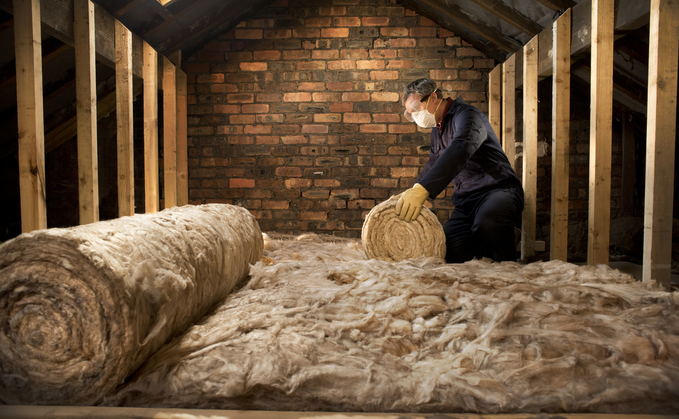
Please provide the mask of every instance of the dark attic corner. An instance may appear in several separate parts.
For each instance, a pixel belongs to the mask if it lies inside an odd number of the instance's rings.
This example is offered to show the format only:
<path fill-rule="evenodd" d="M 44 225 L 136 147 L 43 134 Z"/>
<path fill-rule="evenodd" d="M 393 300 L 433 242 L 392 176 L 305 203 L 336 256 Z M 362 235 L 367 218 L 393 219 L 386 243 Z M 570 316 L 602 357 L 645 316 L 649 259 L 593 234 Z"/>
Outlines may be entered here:
<path fill-rule="evenodd" d="M 676 159 L 679 46 L 679 3 L 667 0 L 0 0 L 0 418 L 333 418 L 600 419 L 679 418 L 679 214 Z"/>

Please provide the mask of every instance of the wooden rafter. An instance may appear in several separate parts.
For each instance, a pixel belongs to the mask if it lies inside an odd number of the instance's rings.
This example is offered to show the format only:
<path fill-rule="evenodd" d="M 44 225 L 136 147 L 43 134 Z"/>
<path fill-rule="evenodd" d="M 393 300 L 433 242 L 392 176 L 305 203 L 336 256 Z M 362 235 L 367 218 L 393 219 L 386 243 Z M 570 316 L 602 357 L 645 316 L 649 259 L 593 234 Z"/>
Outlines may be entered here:
<path fill-rule="evenodd" d="M 508 6 L 500 0 L 472 0 L 477 4 L 497 17 L 507 22 L 518 29 L 532 37 L 538 34 L 543 28 L 537 23 L 525 16 L 515 9 Z"/>
<path fill-rule="evenodd" d="M 538 2 L 551 9 L 557 11 L 569 8 L 571 8 L 577 4 L 571 0 L 538 0 Z"/>

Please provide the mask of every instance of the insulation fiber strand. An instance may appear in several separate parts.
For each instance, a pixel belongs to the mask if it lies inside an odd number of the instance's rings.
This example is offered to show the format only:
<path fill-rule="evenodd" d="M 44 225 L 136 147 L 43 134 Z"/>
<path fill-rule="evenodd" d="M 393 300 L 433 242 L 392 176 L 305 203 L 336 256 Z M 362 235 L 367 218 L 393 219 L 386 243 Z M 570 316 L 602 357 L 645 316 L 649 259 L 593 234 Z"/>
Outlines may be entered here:
<path fill-rule="evenodd" d="M 211 204 L 171 208 L 155 214 L 137 215 L 70 228 L 41 230 L 21 235 L 0 247 L 0 404 L 51 404 L 55 405 L 94 404 L 114 389 L 166 342 L 186 329 L 227 296 L 239 281 L 248 275 L 250 265 L 261 259 L 263 248 L 262 236 L 256 221 L 246 209 L 230 205 Z"/>

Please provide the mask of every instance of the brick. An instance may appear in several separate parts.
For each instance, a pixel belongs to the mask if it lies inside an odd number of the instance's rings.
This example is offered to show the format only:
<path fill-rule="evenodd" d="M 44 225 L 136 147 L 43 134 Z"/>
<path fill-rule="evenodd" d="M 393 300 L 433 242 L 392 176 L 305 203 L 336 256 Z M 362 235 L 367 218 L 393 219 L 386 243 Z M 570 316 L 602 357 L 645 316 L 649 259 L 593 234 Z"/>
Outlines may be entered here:
<path fill-rule="evenodd" d="M 305 26 L 310 27 L 327 27 L 331 26 L 332 20 L 330 17 L 320 17 L 318 18 L 309 18 L 305 19 Z"/>
<path fill-rule="evenodd" d="M 300 214 L 300 219 L 303 220 L 326 220 L 329 214 L 325 211 L 301 211 Z"/>
<path fill-rule="evenodd" d="M 361 21 L 359 17 L 336 17 L 335 19 L 334 17 L 332 22 L 333 26 L 342 27 L 356 27 L 361 26 Z"/>
<path fill-rule="evenodd" d="M 414 61 L 410 60 L 389 60 L 386 67 L 388 69 L 409 69 L 413 68 L 414 64 Z"/>
<path fill-rule="evenodd" d="M 363 133 L 386 133 L 387 131 L 387 126 L 383 124 L 365 124 L 360 126 L 360 132 Z"/>
<path fill-rule="evenodd" d="M 432 38 L 421 38 L 418 42 L 418 47 L 423 48 L 444 47 L 445 43 L 446 42 L 442 39 Z"/>
<path fill-rule="evenodd" d="M 327 66 L 328 70 L 351 70 L 356 68 L 356 62 L 352 60 L 338 60 L 336 61 L 329 61 L 327 62 Z"/>
<path fill-rule="evenodd" d="M 234 37 L 237 39 L 263 39 L 263 33 L 262 29 L 234 29 Z"/>
<path fill-rule="evenodd" d="M 363 69 L 381 69 L 385 68 L 385 62 L 382 60 L 359 60 L 357 61 L 356 62 L 356 68 L 360 70 Z"/>
<path fill-rule="evenodd" d="M 320 35 L 320 30 L 317 28 L 296 28 L 292 30 L 292 36 L 295 38 L 318 38 Z"/>
<path fill-rule="evenodd" d="M 329 127 L 328 129 L 328 125 L 312 125 L 306 124 L 302 126 L 302 133 L 309 134 L 321 134 L 328 133 Z"/>
<path fill-rule="evenodd" d="M 200 83 L 223 83 L 224 81 L 224 74 L 214 73 L 212 74 L 201 74 L 197 76 L 197 82 Z"/>
<path fill-rule="evenodd" d="M 269 68 L 266 62 L 242 62 L 240 63 L 239 64 L 239 68 L 243 71 L 265 71 Z"/>
<path fill-rule="evenodd" d="M 389 178 L 373 178 L 375 179 L 371 179 L 371 186 L 375 187 L 384 188 L 396 188 L 398 185 L 398 181 L 397 179 Z"/>
<path fill-rule="evenodd" d="M 233 94 L 228 94 L 227 97 L 227 101 L 230 103 L 253 103 L 254 101 L 254 95 L 250 93 L 235 93 Z"/>
<path fill-rule="evenodd" d="M 276 60 L 280 60 L 281 56 L 281 52 L 277 50 L 268 50 L 264 51 L 254 51 L 253 54 L 253 59 L 257 61 Z"/>
<path fill-rule="evenodd" d="M 244 133 L 247 134 L 270 134 L 272 130 L 272 129 L 271 125 L 246 125 L 244 128 Z"/>
<path fill-rule="evenodd" d="M 349 29 L 347 28 L 322 28 L 321 31 L 321 37 L 326 38 L 347 38 L 349 35 Z"/>
<path fill-rule="evenodd" d="M 258 93 L 256 96 L 256 101 L 259 102 L 280 102 L 281 100 L 282 95 L 278 93 Z"/>
<path fill-rule="evenodd" d="M 339 58 L 339 51 L 337 50 L 315 50 L 314 52 L 313 50 L 311 55 L 312 59 L 327 60 L 334 60 Z"/>
<path fill-rule="evenodd" d="M 401 118 L 400 114 L 393 113 L 390 113 L 386 114 L 373 114 L 373 116 L 374 122 L 379 123 L 396 123 L 401 122 Z"/>
<path fill-rule="evenodd" d="M 369 101 L 370 99 L 370 94 L 366 92 L 350 92 L 346 93 L 342 93 L 342 101 L 352 102 L 365 101 Z"/>
<path fill-rule="evenodd" d="M 210 86 L 210 92 L 213 93 L 231 93 L 238 92 L 238 89 L 236 85 L 232 84 L 214 84 Z"/>
<path fill-rule="evenodd" d="M 486 69 L 490 69 L 494 68 L 494 59 L 475 59 L 474 58 L 473 63 L 474 61 L 473 68 Z"/>
<path fill-rule="evenodd" d="M 286 188 L 290 189 L 297 188 L 308 188 L 312 186 L 312 180 L 310 179 L 296 178 L 290 178 L 292 179 L 287 179 L 285 180 L 285 184 Z"/>
<path fill-rule="evenodd" d="M 337 122 L 341 121 L 341 114 L 332 113 L 330 114 L 315 114 L 314 117 L 314 122 L 319 123 L 330 123 Z"/>
<path fill-rule="evenodd" d="M 300 167 L 293 167 L 283 166 L 285 167 L 280 167 L 276 168 L 276 176 L 283 177 L 300 177 L 302 176 L 302 172 Z"/>
<path fill-rule="evenodd" d="M 341 184 L 338 180 L 334 179 L 315 179 L 312 184 L 316 187 L 324 187 L 328 188 L 337 187 L 341 186 Z"/>
<path fill-rule="evenodd" d="M 314 189 L 302 192 L 302 196 L 309 199 L 324 199 L 322 200 L 328 199 L 330 192 L 329 190 L 325 189 Z"/>
<path fill-rule="evenodd" d="M 275 26 L 275 20 L 270 18 L 266 19 L 250 19 L 248 22 L 248 27 L 253 28 L 271 28 Z"/>
<path fill-rule="evenodd" d="M 311 101 L 311 94 L 307 92 L 301 92 L 299 93 L 285 93 L 283 96 L 283 101 L 286 102 L 307 102 Z"/>
<path fill-rule="evenodd" d="M 275 29 L 273 30 L 265 30 L 263 33 L 263 38 L 268 39 L 284 39 L 291 38 L 291 30 L 289 29 Z"/>
<path fill-rule="evenodd" d="M 478 80 L 482 79 L 482 73 L 478 71 L 472 70 L 460 70 L 459 73 L 460 79 L 467 80 Z"/>
<path fill-rule="evenodd" d="M 411 123 L 407 124 L 399 124 L 395 125 L 393 124 L 389 125 L 388 133 L 392 133 L 397 134 L 409 133 L 413 133 L 417 132 L 417 128 L 415 124 Z"/>
<path fill-rule="evenodd" d="M 321 82 L 302 82 L 298 84 L 298 90 L 309 91 L 320 91 L 325 90 L 325 83 Z"/>
<path fill-rule="evenodd" d="M 231 145 L 237 145 L 254 144 L 254 138 L 251 136 L 233 135 L 228 138 L 228 143 Z M 242 133 L 242 127 L 239 127 L 241 131 Z"/>
<path fill-rule="evenodd" d="M 242 110 L 240 105 L 225 105 L 221 104 L 223 105 L 214 105 L 213 110 L 214 113 L 238 113 Z"/>
<path fill-rule="evenodd" d="M 476 48 L 468 47 L 461 47 L 456 49 L 456 55 L 459 57 L 471 56 L 472 57 L 483 57 L 483 53 L 482 53 L 478 50 Z"/>
<path fill-rule="evenodd" d="M 292 144 L 304 144 L 308 143 L 308 141 L 306 137 L 302 135 L 288 135 L 286 136 L 281 136 L 281 141 L 282 143 L 287 145 Z"/>
<path fill-rule="evenodd" d="M 371 94 L 371 100 L 374 101 L 382 101 L 395 102 L 399 102 L 400 98 L 399 93 L 393 92 L 375 92 Z"/>
<path fill-rule="evenodd" d="M 229 117 L 229 123 L 234 124 L 254 124 L 255 122 L 255 116 L 253 115 L 245 115 L 242 114 L 238 115 L 233 115 Z"/>
<path fill-rule="evenodd" d="M 257 144 L 261 144 L 276 145 L 280 143 L 280 137 L 278 136 L 256 136 L 256 142 Z"/>
<path fill-rule="evenodd" d="M 366 49 L 344 49 L 340 51 L 340 57 L 343 59 L 354 59 L 352 60 L 360 59 L 364 59 L 368 58 L 368 50 Z"/>
<path fill-rule="evenodd" d="M 442 89 L 446 91 L 469 91 L 471 86 L 469 81 L 451 81 L 449 82 L 443 82 L 441 85 Z"/>
<path fill-rule="evenodd" d="M 352 201 L 348 202 L 348 209 L 372 209 L 375 205 L 375 200 L 369 199 L 359 199 Z"/>
<path fill-rule="evenodd" d="M 371 122 L 371 117 L 370 113 L 345 113 L 344 116 L 344 122 L 347 123 L 360 123 L 362 124 Z"/>
<path fill-rule="evenodd" d="M 408 178 L 417 177 L 419 173 L 419 168 L 415 167 L 391 167 L 391 176 L 394 178 L 401 178 L 405 177 Z"/>
<path fill-rule="evenodd" d="M 256 189 L 252 189 L 244 191 L 244 197 L 249 198 L 266 199 L 271 198 L 272 195 L 270 190 Z"/>
<path fill-rule="evenodd" d="M 363 16 L 362 21 L 363 26 L 385 26 L 389 25 L 389 18 L 387 17 L 364 17 Z"/>
<path fill-rule="evenodd" d="M 224 52 L 208 52 L 204 51 L 197 54 L 196 55 L 196 56 L 199 61 L 212 62 L 220 62 L 224 60 Z"/>
<path fill-rule="evenodd" d="M 281 134 L 296 134 L 300 132 L 300 129 L 299 125 L 280 125 L 280 124 L 274 126 L 274 133 Z"/>
<path fill-rule="evenodd" d="M 417 44 L 415 39 L 413 38 L 392 38 L 387 41 L 387 45 L 391 48 L 412 48 L 416 47 Z"/>
<path fill-rule="evenodd" d="M 412 37 L 428 37 L 432 38 L 437 37 L 437 33 L 438 31 L 436 27 L 416 27 L 410 29 L 409 35 Z M 445 35 L 440 37 L 445 38 Z"/>
<path fill-rule="evenodd" d="M 409 32 L 407 28 L 403 27 L 382 27 L 384 28 L 380 28 L 380 32 L 381 36 L 388 37 L 404 37 L 408 36 Z"/>
<path fill-rule="evenodd" d="M 265 113 L 269 112 L 269 105 L 263 104 L 249 104 L 245 105 L 242 105 L 242 112 L 245 113 Z"/>
<path fill-rule="evenodd" d="M 398 71 L 371 71 L 370 74 L 370 78 L 373 80 L 398 80 Z"/>
<path fill-rule="evenodd" d="M 265 209 L 288 209 L 290 205 L 290 201 L 276 200 L 267 200 L 262 202 L 262 208 Z"/>
<path fill-rule="evenodd" d="M 335 103 L 330 103 L 329 108 L 330 112 L 352 112 L 353 110 L 353 103 L 349 102 L 339 102 Z"/>
<path fill-rule="evenodd" d="M 291 50 L 289 51 L 283 51 L 282 59 L 287 60 L 299 60 L 308 59 L 310 56 L 310 51 L 304 50 Z"/>
<path fill-rule="evenodd" d="M 349 91 L 353 90 L 354 86 L 353 83 L 349 82 L 327 82 L 326 85 L 327 89 L 331 91 Z"/>
<path fill-rule="evenodd" d="M 253 179 L 236 178 L 232 178 L 230 179 L 229 180 L 229 187 L 232 188 L 254 188 L 255 184 L 255 180 Z"/>
<path fill-rule="evenodd" d="M 325 70 L 326 68 L 326 63 L 323 61 L 302 61 L 297 63 L 297 70 L 303 71 L 306 70 Z"/>
<path fill-rule="evenodd" d="M 213 127 L 207 126 L 199 126 L 197 127 L 188 127 L 188 135 L 213 135 L 214 131 Z"/>
<path fill-rule="evenodd" d="M 341 164 L 342 160 L 338 157 L 319 157 L 315 159 L 315 164 L 318 166 L 337 166 Z"/>
<path fill-rule="evenodd" d="M 358 198 L 359 193 L 359 189 L 333 189 L 330 194 L 330 199 L 340 199 L 353 200 Z"/>

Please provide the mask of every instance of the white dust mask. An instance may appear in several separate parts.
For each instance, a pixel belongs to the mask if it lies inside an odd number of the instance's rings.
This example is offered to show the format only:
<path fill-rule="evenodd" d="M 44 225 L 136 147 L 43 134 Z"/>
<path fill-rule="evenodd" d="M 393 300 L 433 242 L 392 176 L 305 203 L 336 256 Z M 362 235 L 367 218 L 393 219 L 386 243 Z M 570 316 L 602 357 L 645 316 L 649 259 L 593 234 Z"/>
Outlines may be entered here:
<path fill-rule="evenodd" d="M 425 106 L 425 109 L 418 111 L 412 112 L 412 117 L 416 124 L 422 128 L 432 128 L 437 125 L 435 117 L 435 114 L 443 100 L 441 99 L 435 110 L 434 114 L 430 113 L 427 111 L 429 100 L 431 99 L 431 95 L 430 95 Z"/>

